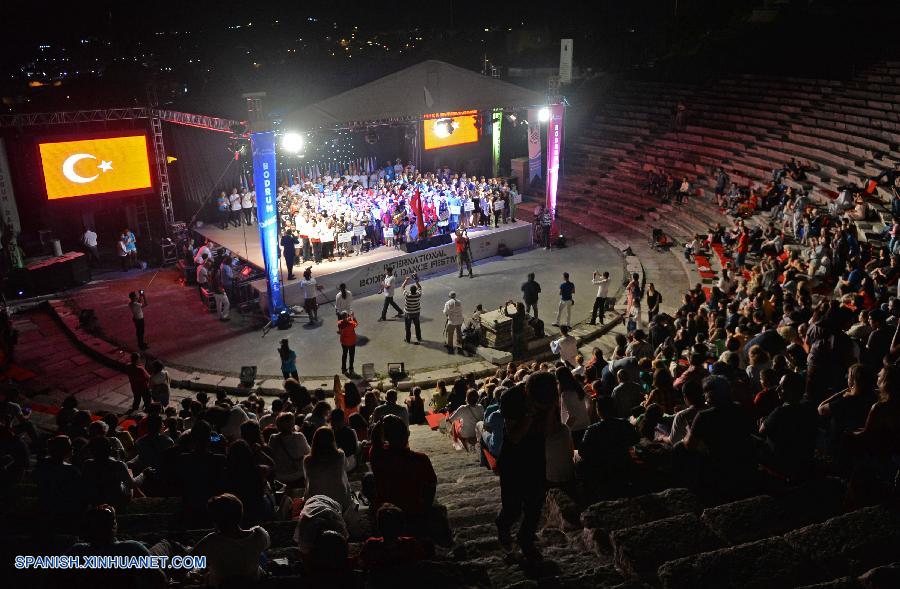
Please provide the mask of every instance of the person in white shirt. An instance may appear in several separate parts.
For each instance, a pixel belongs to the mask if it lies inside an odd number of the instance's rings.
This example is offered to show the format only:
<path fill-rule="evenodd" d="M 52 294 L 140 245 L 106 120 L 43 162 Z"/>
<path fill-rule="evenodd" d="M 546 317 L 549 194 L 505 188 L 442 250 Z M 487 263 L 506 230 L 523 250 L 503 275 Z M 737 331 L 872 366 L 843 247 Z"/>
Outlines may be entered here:
<path fill-rule="evenodd" d="M 381 291 L 384 295 L 384 300 L 382 312 L 379 321 L 385 321 L 387 312 L 389 307 L 393 307 L 397 312 L 397 318 L 404 316 L 403 310 L 398 306 L 394 300 L 395 278 L 392 267 L 388 267 L 386 270 L 386 274 L 381 285 Z"/>
<path fill-rule="evenodd" d="M 598 317 L 601 325 L 604 323 L 604 319 L 606 307 L 606 301 L 608 295 L 610 276 L 609 272 L 604 272 L 601 277 L 595 270 L 592 277 L 592 283 L 598 286 L 597 292 L 592 311 L 591 318 L 589 322 L 590 325 L 595 325 Z"/>
<path fill-rule="evenodd" d="M 210 241 L 206 240 L 202 246 L 198 249 L 194 257 L 194 263 L 198 265 L 202 263 L 206 259 L 210 259 L 213 257 L 212 252 L 210 246 Z"/>
<path fill-rule="evenodd" d="M 729 274 L 729 269 L 723 268 L 721 276 L 717 286 L 725 295 L 731 295 L 737 287 L 737 283 Z"/>
<path fill-rule="evenodd" d="M 311 325 L 318 321 L 318 317 L 317 313 L 318 307 L 317 298 L 318 292 L 324 288 L 317 284 L 316 280 L 312 277 L 312 272 L 311 268 L 306 268 L 303 275 L 303 279 L 299 282 L 304 295 L 304 309 L 307 313 L 309 318 L 309 324 Z"/>
<path fill-rule="evenodd" d="M 302 465 L 303 459 L 310 451 L 310 447 L 303 433 L 294 431 L 296 416 L 290 412 L 283 412 L 274 420 L 279 432 L 271 434 L 268 442 L 268 446 L 275 465 L 275 475 L 278 480 L 292 486 L 304 480 L 304 473 Z"/>
<path fill-rule="evenodd" d="M 201 263 L 197 267 L 196 274 L 196 278 L 198 289 L 209 289 L 209 262 L 207 257 L 204 253 Z"/>
<path fill-rule="evenodd" d="M 454 335 L 457 343 L 461 346 L 462 342 L 461 327 L 464 322 L 463 305 L 456 297 L 456 293 L 452 290 L 449 294 L 449 299 L 445 303 L 443 311 L 446 318 L 446 333 L 447 335 L 446 346 L 448 353 L 453 354 L 455 349 L 454 342 Z"/>
<path fill-rule="evenodd" d="M 242 202 L 241 195 L 239 195 L 236 188 L 234 188 L 229 196 L 230 208 L 231 209 L 229 222 L 236 227 L 240 227 L 242 224 L 241 216 L 242 206 Z"/>
<path fill-rule="evenodd" d="M 190 554 L 206 557 L 206 587 L 220 587 L 227 582 L 230 587 L 232 583 L 239 585 L 255 585 L 263 573 L 260 567 L 260 556 L 270 545 L 270 536 L 264 528 L 256 525 L 246 530 L 240 526 L 243 515 L 243 506 L 239 498 L 232 494 L 227 493 L 209 499 L 207 509 L 216 530 L 203 537 L 193 548 Z"/>
<path fill-rule="evenodd" d="M 574 367 L 578 366 L 576 358 L 578 354 L 577 340 L 574 336 L 570 335 L 568 326 L 564 325 L 560 327 L 561 337 L 551 342 L 550 345 L 552 352 L 559 355 L 560 359 Z"/>
<path fill-rule="evenodd" d="M 353 296 L 351 291 L 347 290 L 346 284 L 342 283 L 339 286 L 338 293 L 336 294 L 334 304 L 336 314 L 339 318 L 344 311 L 349 314 L 352 310 Z"/>
<path fill-rule="evenodd" d="M 88 254 L 88 260 L 90 264 L 99 263 L 98 238 L 97 233 L 90 228 L 87 228 L 84 233 L 82 238 L 82 242 Z"/>
<path fill-rule="evenodd" d="M 457 433 L 458 437 L 467 451 L 476 448 L 475 443 L 477 439 L 476 423 L 484 421 L 484 408 L 478 402 L 478 393 L 473 390 L 469 390 L 466 395 L 466 403 L 457 408 L 448 418 L 449 423 L 455 426 L 455 422 L 459 422 Z"/>
<path fill-rule="evenodd" d="M 249 226 L 252 222 L 254 201 L 252 194 L 245 189 L 241 195 L 241 206 L 243 210 L 244 220 L 245 224 Z"/>

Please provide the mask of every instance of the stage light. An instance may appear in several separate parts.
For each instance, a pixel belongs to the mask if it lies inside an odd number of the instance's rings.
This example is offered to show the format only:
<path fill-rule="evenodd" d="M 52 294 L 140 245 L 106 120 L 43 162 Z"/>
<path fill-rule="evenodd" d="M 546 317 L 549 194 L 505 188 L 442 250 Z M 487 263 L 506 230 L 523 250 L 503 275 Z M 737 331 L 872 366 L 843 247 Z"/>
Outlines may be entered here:
<path fill-rule="evenodd" d="M 286 133 L 282 138 L 282 142 L 281 146 L 287 153 L 298 153 L 303 149 L 304 141 L 302 135 L 295 133 Z"/>
<path fill-rule="evenodd" d="M 459 122 L 449 118 L 442 118 L 435 121 L 433 128 L 434 135 L 440 139 L 444 139 L 450 136 L 459 126 Z"/>
<path fill-rule="evenodd" d="M 538 113 L 538 117 L 540 122 L 548 122 L 550 118 L 550 113 L 549 108 L 545 107 L 540 109 Z"/>

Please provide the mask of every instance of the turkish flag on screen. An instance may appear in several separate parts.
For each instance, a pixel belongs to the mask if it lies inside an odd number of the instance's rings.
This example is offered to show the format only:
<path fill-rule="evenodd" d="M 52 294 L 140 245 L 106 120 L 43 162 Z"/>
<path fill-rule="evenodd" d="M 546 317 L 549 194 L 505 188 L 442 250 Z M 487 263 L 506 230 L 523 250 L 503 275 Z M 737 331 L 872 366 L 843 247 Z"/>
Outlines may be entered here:
<path fill-rule="evenodd" d="M 39 144 L 42 167 L 48 198 L 52 200 L 87 195 L 92 195 L 152 188 L 146 135 L 44 143 Z"/>

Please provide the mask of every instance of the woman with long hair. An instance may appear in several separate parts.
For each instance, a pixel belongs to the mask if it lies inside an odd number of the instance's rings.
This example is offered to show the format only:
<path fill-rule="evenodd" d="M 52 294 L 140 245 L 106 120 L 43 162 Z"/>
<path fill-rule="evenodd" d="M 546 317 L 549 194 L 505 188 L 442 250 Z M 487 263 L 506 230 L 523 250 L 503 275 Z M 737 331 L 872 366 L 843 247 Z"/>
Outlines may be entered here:
<path fill-rule="evenodd" d="M 674 380 L 670 371 L 666 368 L 658 368 L 653 373 L 651 389 L 644 403 L 644 407 L 647 408 L 654 404 L 660 406 L 666 414 L 674 414 L 677 406 L 680 401 L 673 387 Z"/>
<path fill-rule="evenodd" d="M 577 381 L 568 367 L 562 366 L 556 369 L 559 396 L 560 418 L 571 433 L 573 445 L 576 450 L 579 446 L 586 430 L 590 425 L 590 417 L 587 397 L 584 387 Z"/>
<path fill-rule="evenodd" d="M 289 339 L 282 339 L 278 351 L 281 363 L 281 369 L 284 379 L 292 378 L 299 381 L 299 377 L 296 365 L 297 354 L 289 347 Z"/>
<path fill-rule="evenodd" d="M 238 440 L 229 445 L 226 457 L 226 464 L 224 477 L 226 490 L 239 498 L 244 506 L 244 525 L 254 525 L 270 519 L 274 514 L 274 502 L 267 482 L 269 471 L 268 467 L 257 464 L 253 451 L 248 443 L 243 440 Z"/>
<path fill-rule="evenodd" d="M 303 460 L 303 466 L 306 482 L 304 498 L 308 499 L 315 495 L 324 495 L 339 503 L 345 511 L 351 504 L 351 490 L 345 467 L 345 453 L 337 447 L 334 431 L 328 427 L 320 427 L 314 433 L 310 452 Z"/>

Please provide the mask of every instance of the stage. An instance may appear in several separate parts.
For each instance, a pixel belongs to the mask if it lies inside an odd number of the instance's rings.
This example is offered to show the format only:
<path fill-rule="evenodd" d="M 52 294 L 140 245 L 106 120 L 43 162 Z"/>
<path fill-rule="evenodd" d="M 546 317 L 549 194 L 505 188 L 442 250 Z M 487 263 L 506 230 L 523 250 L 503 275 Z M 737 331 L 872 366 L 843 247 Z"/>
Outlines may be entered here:
<path fill-rule="evenodd" d="M 340 284 L 345 283 L 354 296 L 358 297 L 378 292 L 386 267 L 394 267 L 398 282 L 415 271 L 421 277 L 456 269 L 455 243 L 444 245 L 409 253 L 392 247 L 382 246 L 365 253 L 355 254 L 313 266 L 313 275 L 323 288 L 320 298 L 320 302 L 333 300 Z M 532 223 L 519 221 L 495 228 L 478 228 L 469 230 L 470 243 L 473 261 L 496 256 L 499 244 L 503 244 L 512 251 L 532 247 Z M 217 246 L 225 248 L 242 259 L 261 269 L 264 265 L 257 225 L 223 229 L 213 225 L 205 225 L 194 230 Z M 303 298 L 299 285 L 304 266 L 298 264 L 294 270 L 295 279 L 288 282 L 286 268 L 282 257 L 280 261 L 283 280 L 284 299 L 287 305 L 302 304 Z M 265 279 L 252 282 L 253 287 L 262 294 L 268 291 Z M 266 296 L 260 296 L 261 304 L 265 304 Z"/>

